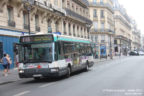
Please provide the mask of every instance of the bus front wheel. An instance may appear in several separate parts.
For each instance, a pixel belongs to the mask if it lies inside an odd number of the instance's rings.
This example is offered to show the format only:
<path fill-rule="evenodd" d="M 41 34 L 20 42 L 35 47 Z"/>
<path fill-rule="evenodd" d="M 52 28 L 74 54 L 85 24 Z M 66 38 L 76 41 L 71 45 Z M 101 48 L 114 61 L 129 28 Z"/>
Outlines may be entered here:
<path fill-rule="evenodd" d="M 87 60 L 86 64 L 85 71 L 88 71 L 89 69 L 89 62 Z"/>
<path fill-rule="evenodd" d="M 67 78 L 70 77 L 71 73 L 71 71 L 70 67 L 67 67 L 67 72 L 66 76 Z"/>
<path fill-rule="evenodd" d="M 41 79 L 40 77 L 34 77 L 34 80 L 38 80 L 37 81 Z"/>

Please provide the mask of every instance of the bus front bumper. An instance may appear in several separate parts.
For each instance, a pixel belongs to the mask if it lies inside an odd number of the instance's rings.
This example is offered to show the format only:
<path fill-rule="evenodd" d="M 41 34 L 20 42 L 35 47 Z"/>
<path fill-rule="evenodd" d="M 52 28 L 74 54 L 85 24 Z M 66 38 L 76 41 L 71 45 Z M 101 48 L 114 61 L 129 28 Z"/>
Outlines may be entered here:
<path fill-rule="evenodd" d="M 19 72 L 19 77 L 22 78 L 28 78 L 41 77 L 58 77 L 66 74 L 67 73 L 67 69 L 58 69 L 55 68 L 51 69 L 20 69 Z"/>

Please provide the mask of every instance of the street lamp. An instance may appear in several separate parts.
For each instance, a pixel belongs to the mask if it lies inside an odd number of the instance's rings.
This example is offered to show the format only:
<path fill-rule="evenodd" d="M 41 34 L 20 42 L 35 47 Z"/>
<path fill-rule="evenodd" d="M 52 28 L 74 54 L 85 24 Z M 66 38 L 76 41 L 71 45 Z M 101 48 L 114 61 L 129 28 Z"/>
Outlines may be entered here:
<path fill-rule="evenodd" d="M 113 59 L 112 50 L 112 45 L 111 38 L 112 34 L 110 34 L 110 58 Z"/>
<path fill-rule="evenodd" d="M 120 35 L 120 57 L 121 55 L 121 44 L 122 46 L 121 41 L 122 37 Z"/>
<path fill-rule="evenodd" d="M 30 23 L 30 13 L 32 6 L 33 4 L 34 6 L 34 1 L 36 0 L 22 0 L 23 4 L 24 4 L 24 8 L 27 10 L 28 14 L 28 24 L 29 36 L 31 34 Z"/>

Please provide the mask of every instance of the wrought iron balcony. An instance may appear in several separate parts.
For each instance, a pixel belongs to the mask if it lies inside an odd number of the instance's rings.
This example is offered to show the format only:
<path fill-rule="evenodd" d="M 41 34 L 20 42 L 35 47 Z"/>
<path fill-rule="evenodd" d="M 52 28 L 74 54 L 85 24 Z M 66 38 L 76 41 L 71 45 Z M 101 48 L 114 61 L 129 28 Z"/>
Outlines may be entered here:
<path fill-rule="evenodd" d="M 92 32 L 97 32 L 108 33 L 106 32 L 114 34 L 115 32 L 113 30 L 109 29 L 95 29 L 93 28 L 89 31 Z"/>
<path fill-rule="evenodd" d="M 61 12 L 61 13 L 65 15 L 66 13 L 66 11 L 62 8 L 59 7 L 55 5 L 52 5 L 52 7 L 54 10 L 55 11 Z"/>
<path fill-rule="evenodd" d="M 35 26 L 35 30 L 38 32 L 40 32 L 40 27 L 39 26 Z"/>
<path fill-rule="evenodd" d="M 9 20 L 8 21 L 8 26 L 15 27 L 15 21 Z"/>
<path fill-rule="evenodd" d="M 67 15 L 75 18 L 89 24 L 92 24 L 92 21 L 91 20 L 86 18 L 87 17 L 82 16 L 75 12 L 70 10 L 70 9 L 65 8 L 66 12 Z"/>
<path fill-rule="evenodd" d="M 28 24 L 24 24 L 24 29 L 28 29 L 27 30 L 29 29 L 29 25 Z"/>
<path fill-rule="evenodd" d="M 105 43 L 105 40 L 101 40 L 101 43 Z"/>
<path fill-rule="evenodd" d="M 114 10 L 113 6 L 108 3 L 96 2 L 89 2 L 89 6 L 93 6 L 96 7 L 94 6 L 99 7 L 103 7 L 107 8 L 113 12 L 114 12 Z"/>

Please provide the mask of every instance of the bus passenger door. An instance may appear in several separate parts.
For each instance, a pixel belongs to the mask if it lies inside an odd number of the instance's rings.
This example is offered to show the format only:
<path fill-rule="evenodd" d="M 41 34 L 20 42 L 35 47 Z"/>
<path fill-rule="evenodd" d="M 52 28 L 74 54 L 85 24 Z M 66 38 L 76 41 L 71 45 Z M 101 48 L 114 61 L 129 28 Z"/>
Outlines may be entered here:
<path fill-rule="evenodd" d="M 74 70 L 77 70 L 80 62 L 79 54 L 78 53 L 74 53 L 72 57 L 73 62 L 73 66 Z"/>

